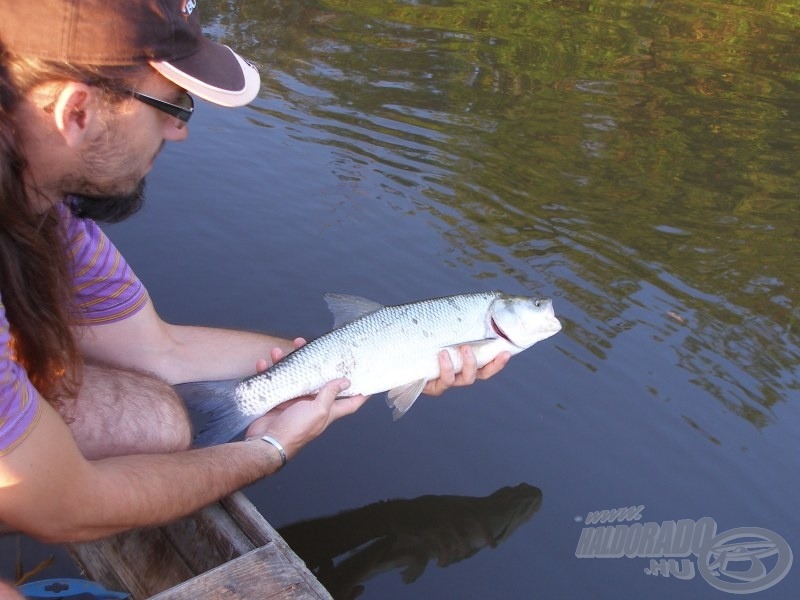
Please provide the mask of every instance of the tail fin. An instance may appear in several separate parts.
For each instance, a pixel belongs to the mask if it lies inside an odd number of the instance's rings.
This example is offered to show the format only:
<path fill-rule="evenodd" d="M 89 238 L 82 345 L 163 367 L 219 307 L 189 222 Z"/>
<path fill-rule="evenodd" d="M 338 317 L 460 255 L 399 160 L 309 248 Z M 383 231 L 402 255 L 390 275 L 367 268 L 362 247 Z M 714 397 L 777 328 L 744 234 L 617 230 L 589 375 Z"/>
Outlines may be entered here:
<path fill-rule="evenodd" d="M 184 401 L 189 409 L 208 415 L 209 419 L 194 439 L 194 446 L 200 447 L 214 445 L 228 442 L 245 429 L 254 419 L 250 416 L 244 415 L 239 411 L 234 392 L 239 379 L 220 381 L 194 382 L 175 385 L 174 388 Z"/>

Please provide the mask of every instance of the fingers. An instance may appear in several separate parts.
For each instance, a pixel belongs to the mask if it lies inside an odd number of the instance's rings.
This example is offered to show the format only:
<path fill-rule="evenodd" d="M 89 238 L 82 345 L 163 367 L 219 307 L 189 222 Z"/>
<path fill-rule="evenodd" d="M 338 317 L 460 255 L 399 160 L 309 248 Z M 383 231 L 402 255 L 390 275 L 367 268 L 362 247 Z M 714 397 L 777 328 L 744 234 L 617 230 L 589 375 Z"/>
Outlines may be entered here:
<path fill-rule="evenodd" d="M 258 359 L 256 366 L 256 372 L 262 372 L 268 368 L 281 360 L 286 356 L 286 352 L 281 347 L 276 347 L 270 350 L 270 358 L 268 362 L 266 359 Z M 292 343 L 294 350 L 296 350 L 303 346 L 307 343 L 305 339 L 300 337 L 294 339 Z"/>
<path fill-rule="evenodd" d="M 355 413 L 369 398 L 369 396 L 358 395 L 356 396 L 346 397 L 337 399 L 333 405 L 331 412 L 332 422 L 342 417 Z"/>
<path fill-rule="evenodd" d="M 484 380 L 493 376 L 504 368 L 511 358 L 511 354 L 508 352 L 504 352 L 497 356 L 494 360 L 483 367 L 477 372 L 477 379 Z"/>
<path fill-rule="evenodd" d="M 478 368 L 477 365 L 477 360 L 471 346 L 463 346 L 459 349 L 461 355 L 463 364 L 462 369 L 457 378 L 457 385 L 470 385 L 474 383 L 477 377 Z"/>
<path fill-rule="evenodd" d="M 439 361 L 440 374 L 438 379 L 439 387 L 443 390 L 455 384 L 456 376 L 455 369 L 452 360 L 448 351 L 444 350 L 440 352 L 438 357 Z"/>
<path fill-rule="evenodd" d="M 453 385 L 455 381 L 455 374 L 453 364 L 447 351 L 441 351 L 438 356 L 439 372 L 439 377 L 436 379 L 427 383 L 422 392 L 431 396 L 437 396 L 442 394 L 445 390 Z"/>
<path fill-rule="evenodd" d="M 450 355 L 446 350 L 439 353 L 438 357 L 440 372 L 439 378 L 426 384 L 424 392 L 429 395 L 439 395 L 451 387 L 455 387 L 471 385 L 477 380 L 484 380 L 493 376 L 505 367 L 511 357 L 510 352 L 503 352 L 489 363 L 479 369 L 475 355 L 470 345 L 463 345 L 459 349 L 462 365 L 461 371 L 456 374 Z"/>
<path fill-rule="evenodd" d="M 280 348 L 276 347 L 271 350 L 270 353 L 271 364 L 274 364 L 280 361 L 285 355 L 284 351 Z"/>
<path fill-rule="evenodd" d="M 317 437 L 333 422 L 358 410 L 367 400 L 367 396 L 356 396 L 344 398 L 336 398 L 351 385 L 347 379 L 338 379 L 325 384 L 315 396 L 308 396 L 295 399 L 282 403 L 254 422 L 248 430 L 247 437 L 267 434 L 273 436 L 281 442 L 290 458 L 296 455 L 304 446 Z"/>
<path fill-rule="evenodd" d="M 361 407 L 369 397 L 360 395 L 347 397 L 340 397 L 338 396 L 350 386 L 350 382 L 343 378 L 325 384 L 316 397 L 314 401 L 320 403 L 329 416 L 328 420 L 328 424 L 342 417 L 353 413 Z"/>
<path fill-rule="evenodd" d="M 347 379 L 341 378 L 325 383 L 316 396 L 315 401 L 322 403 L 325 407 L 332 407 L 338 395 L 349 387 L 350 383 Z"/>

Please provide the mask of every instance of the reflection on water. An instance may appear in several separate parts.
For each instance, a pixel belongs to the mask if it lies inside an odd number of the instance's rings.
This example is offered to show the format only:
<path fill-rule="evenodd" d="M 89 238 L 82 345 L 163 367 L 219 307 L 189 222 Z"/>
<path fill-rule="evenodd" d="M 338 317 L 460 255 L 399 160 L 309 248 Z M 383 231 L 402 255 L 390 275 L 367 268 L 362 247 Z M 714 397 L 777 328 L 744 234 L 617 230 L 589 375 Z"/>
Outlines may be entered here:
<path fill-rule="evenodd" d="M 770 422 L 772 407 L 800 386 L 797 376 L 800 263 L 787 257 L 800 232 L 796 180 L 800 142 L 795 25 L 789 1 L 736 7 L 724 2 L 522 2 L 510 8 L 503 2 L 305 2 L 244 2 L 236 13 L 226 7 L 213 30 L 262 62 L 268 91 L 254 106 L 266 125 L 276 118 L 293 131 L 297 142 L 335 147 L 336 164 L 326 165 L 340 178 L 344 195 L 356 200 L 360 190 L 374 190 L 403 213 L 424 212 L 454 249 L 449 263 L 480 270 L 475 276 L 490 279 L 503 271 L 533 291 L 547 283 L 577 305 L 584 316 L 564 328 L 587 352 L 575 359 L 596 370 L 619 333 L 636 327 L 671 347 L 694 383 L 735 414 L 762 428 Z"/>
<path fill-rule="evenodd" d="M 384 407 L 368 404 L 352 421 L 335 424 L 284 472 L 249 491 L 271 522 L 291 522 L 384 497 L 414 497 L 419 489 L 444 491 L 495 488 L 506 481 L 537 481 L 551 497 L 532 527 L 524 528 L 496 552 L 482 552 L 445 570 L 430 569 L 398 597 L 524 597 L 534 588 L 544 597 L 653 598 L 701 597 L 705 588 L 647 576 L 624 561 L 575 561 L 576 516 L 616 506 L 644 505 L 652 522 L 711 515 L 724 529 L 755 526 L 772 529 L 800 549 L 796 505 L 797 441 L 800 434 L 800 288 L 798 180 L 800 173 L 800 65 L 797 0 L 609 0 L 215 0 L 198 5 L 210 33 L 260 63 L 265 88 L 250 108 L 228 112 L 201 106 L 188 144 L 170 145 L 151 176 L 153 195 L 163 194 L 146 212 L 113 232 L 167 318 L 267 330 L 285 335 L 319 335 L 329 324 L 321 298 L 324 292 L 353 293 L 385 303 L 498 287 L 514 293 L 550 294 L 565 328 L 554 343 L 519 356 L 495 379 L 430 402 L 402 423 L 388 425 Z M 336 589 L 354 590 L 371 576 L 371 597 L 390 598 L 392 582 L 373 575 L 389 567 L 417 576 L 429 560 L 453 562 L 496 535 L 478 536 L 468 507 L 485 501 L 437 497 L 391 532 L 385 528 L 418 501 L 394 501 L 315 521 L 308 548 L 299 524 L 283 530 L 322 577 L 337 576 Z M 465 528 L 461 538 L 422 519 L 449 501 Z M 783 583 L 759 595 L 759 600 L 793 595 L 798 566 Z M 492 561 L 507 574 L 496 580 L 459 568 Z M 329 522 L 360 523 L 365 526 L 323 534 Z"/>
<path fill-rule="evenodd" d="M 795 550 L 800 547 L 794 489 L 800 424 L 799 264 L 795 257 L 800 227 L 797 180 L 800 173 L 800 67 L 795 0 L 722 1 L 460 0 L 245 0 L 201 4 L 210 32 L 259 62 L 265 87 L 252 106 L 236 112 L 202 106 L 188 143 L 170 147 L 151 178 L 152 192 L 163 194 L 119 240 L 167 317 L 313 337 L 330 326 L 321 298 L 324 292 L 354 293 L 387 304 L 486 288 L 551 296 L 564 329 L 553 343 L 520 355 L 497 378 L 424 403 L 416 414 L 393 424 L 378 400 L 329 430 L 276 478 L 269 478 L 248 490 L 254 502 L 274 524 L 310 520 L 312 547 L 301 552 L 321 577 L 338 577 L 330 586 L 379 598 L 528 597 L 524 592 L 541 589 L 543 597 L 653 598 L 700 597 L 704 588 L 646 576 L 628 561 L 577 561 L 580 515 L 617 506 L 644 505 L 652 522 L 711 515 L 724 528 L 760 526 L 784 535 Z M 549 492 L 536 520 L 498 548 L 423 574 L 408 587 L 388 567 L 416 576 L 427 562 L 466 556 L 473 544 L 440 555 L 417 511 L 400 536 L 375 525 L 327 530 L 327 515 L 382 498 L 413 498 L 421 493 L 470 494 L 511 481 L 533 481 Z M 764 600 L 793 592 L 789 582 L 767 591 Z M 359 523 L 374 507 L 341 520 Z M 505 571 L 503 577 L 485 577 L 488 568 Z M 286 529 L 296 547 L 308 545 Z"/>
<path fill-rule="evenodd" d="M 470 558 L 484 548 L 495 548 L 532 517 L 542 503 L 542 494 L 539 488 L 523 483 L 516 486 L 502 488 L 485 497 L 430 495 L 408 500 L 398 499 L 379 502 L 331 516 L 295 523 L 281 528 L 279 532 L 336 599 L 353 598 L 361 594 L 367 581 L 381 572 L 400 570 L 404 584 L 414 583 L 422 574 L 431 560 L 441 568 Z"/>

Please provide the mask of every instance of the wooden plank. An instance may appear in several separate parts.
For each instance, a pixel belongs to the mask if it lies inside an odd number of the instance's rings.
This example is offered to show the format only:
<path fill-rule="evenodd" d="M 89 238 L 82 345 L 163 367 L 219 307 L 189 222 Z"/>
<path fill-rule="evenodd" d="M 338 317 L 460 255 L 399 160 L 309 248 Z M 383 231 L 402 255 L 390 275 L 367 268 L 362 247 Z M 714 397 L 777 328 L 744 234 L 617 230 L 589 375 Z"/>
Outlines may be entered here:
<path fill-rule="evenodd" d="M 144 599 L 180 583 L 195 575 L 159 528 L 149 528 L 127 532 L 95 541 L 69 545 L 68 549 L 76 559 L 83 571 L 87 573 L 90 579 L 100 582 L 108 589 L 129 592 L 134 600 Z"/>
<path fill-rule="evenodd" d="M 244 535 L 231 516 L 220 504 L 214 504 L 193 515 L 162 527 L 163 532 L 195 575 L 216 567 L 255 548 L 248 538 Z"/>
<path fill-rule="evenodd" d="M 308 569 L 305 564 L 300 558 L 246 497 L 243 493 L 239 492 L 223 499 L 220 504 L 226 509 L 245 535 L 247 535 L 255 546 L 274 544 L 289 565 L 301 574 L 308 588 L 307 595 L 298 597 L 310 598 L 331 599 L 331 596 L 327 590 Z"/>
<path fill-rule="evenodd" d="M 242 532 L 250 540 L 254 547 L 259 547 L 274 541 L 280 547 L 290 553 L 292 551 L 277 532 L 246 497 L 243 493 L 239 492 L 222 499 L 220 503 L 236 523 Z"/>
<path fill-rule="evenodd" d="M 311 588 L 294 565 L 285 560 L 280 550 L 272 543 L 257 549 L 155 596 L 150 600 L 192 600 L 196 599 L 255 600 L 299 599 L 320 598 Z"/>
<path fill-rule="evenodd" d="M 134 600 L 143 600 L 154 596 L 162 600 L 178 600 L 200 598 L 222 598 L 226 600 L 297 599 L 330 600 L 331 596 L 280 536 L 240 491 L 229 497 L 179 521 L 157 528 L 135 530 L 92 542 L 69 545 L 69 549 L 88 577 L 103 584 L 108 589 L 128 591 Z"/>

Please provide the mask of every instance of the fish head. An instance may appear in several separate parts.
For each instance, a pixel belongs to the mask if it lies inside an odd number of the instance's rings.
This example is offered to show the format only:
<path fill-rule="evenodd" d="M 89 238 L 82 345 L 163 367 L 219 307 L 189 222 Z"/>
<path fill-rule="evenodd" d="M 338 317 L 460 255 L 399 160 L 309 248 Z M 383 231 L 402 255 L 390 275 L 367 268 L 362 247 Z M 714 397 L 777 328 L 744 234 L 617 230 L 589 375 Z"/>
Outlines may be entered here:
<path fill-rule="evenodd" d="M 521 525 L 531 519 L 541 506 L 542 502 L 542 491 L 536 487 L 525 483 L 521 483 L 516 486 L 503 487 L 487 497 L 475 499 L 477 505 L 473 513 L 480 522 L 484 540 L 488 531 L 491 536 L 491 546 L 493 547 L 505 540 Z"/>
<path fill-rule="evenodd" d="M 552 336 L 561 330 L 561 324 L 554 314 L 552 299 L 546 298 L 535 298 L 519 296 L 501 295 L 492 303 L 489 312 L 489 324 L 495 336 L 505 339 L 518 349 L 525 349 L 540 341 Z"/>

